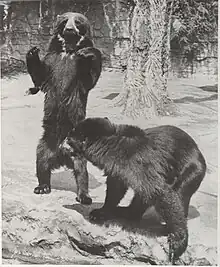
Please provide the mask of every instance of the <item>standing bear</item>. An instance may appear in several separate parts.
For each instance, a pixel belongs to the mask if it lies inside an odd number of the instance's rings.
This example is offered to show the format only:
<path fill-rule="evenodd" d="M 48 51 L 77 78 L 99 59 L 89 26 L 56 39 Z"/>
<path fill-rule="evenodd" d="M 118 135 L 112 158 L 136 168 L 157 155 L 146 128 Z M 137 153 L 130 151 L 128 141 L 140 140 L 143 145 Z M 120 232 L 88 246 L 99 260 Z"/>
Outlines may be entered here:
<path fill-rule="evenodd" d="M 169 234 L 168 238 L 169 246 L 169 259 L 174 264 L 176 260 L 183 254 L 187 247 L 188 243 L 187 219 L 190 200 L 192 196 L 198 189 L 206 173 L 206 164 L 203 156 L 194 140 L 185 131 L 173 126 L 167 125 L 150 128 L 143 130 L 138 127 L 130 125 L 117 125 L 112 123 L 106 118 L 87 118 L 79 123 L 70 133 L 61 146 L 69 149 L 74 157 L 80 155 L 84 157 L 96 166 L 104 171 L 105 176 L 107 176 L 107 188 L 105 202 L 102 208 L 93 210 L 90 214 L 90 219 L 95 221 L 108 219 L 114 216 L 118 216 L 132 220 L 139 220 L 149 206 L 154 206 L 165 222 Z M 117 207 L 129 187 L 134 190 L 134 197 L 131 203 L 128 207 Z"/>
<path fill-rule="evenodd" d="M 35 87 L 31 88 L 26 92 L 29 94 L 35 94 L 40 90 L 45 93 L 43 125 L 43 134 L 37 147 L 36 172 L 39 184 L 33 191 L 37 194 L 47 194 L 51 192 L 51 171 L 64 165 L 73 170 L 77 185 L 77 200 L 83 204 L 91 204 L 92 200 L 88 193 L 88 182 L 87 161 L 82 157 L 76 157 L 73 159 L 59 147 L 67 135 L 69 131 L 85 118 L 88 93 L 96 85 L 101 73 L 102 63 L 101 54 L 99 50 L 93 47 L 93 43 L 91 39 L 91 31 L 89 22 L 83 14 L 69 12 L 59 16 L 58 15 L 53 37 L 50 42 L 48 51 L 44 58 L 40 60 L 38 48 L 34 47 L 28 52 L 26 58 L 28 71 L 31 77 Z"/>

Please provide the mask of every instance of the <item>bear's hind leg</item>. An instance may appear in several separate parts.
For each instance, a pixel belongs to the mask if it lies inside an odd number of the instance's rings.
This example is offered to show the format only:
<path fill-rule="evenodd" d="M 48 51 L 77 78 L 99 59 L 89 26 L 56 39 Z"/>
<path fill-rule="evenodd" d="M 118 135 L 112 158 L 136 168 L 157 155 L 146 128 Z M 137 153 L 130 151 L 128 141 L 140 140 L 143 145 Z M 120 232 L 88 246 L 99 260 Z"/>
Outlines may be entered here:
<path fill-rule="evenodd" d="M 183 202 L 184 208 L 185 216 L 187 219 L 190 201 L 190 200 L 192 196 L 198 189 L 205 175 L 206 170 L 206 166 L 204 161 L 202 164 L 200 160 L 197 162 L 192 163 L 186 168 L 185 168 L 181 176 L 182 176 L 182 183 L 179 187 L 177 191 L 178 191 L 181 198 Z"/>
<path fill-rule="evenodd" d="M 77 195 L 76 200 L 82 204 L 88 205 L 92 203 L 92 200 L 88 193 L 88 180 L 87 163 L 86 159 L 78 155 L 74 155 L 74 158 L 73 156 L 69 149 L 68 149 L 64 147 L 60 146 L 58 151 L 57 154 L 57 163 L 58 161 L 60 166 L 64 166 L 64 165 L 68 168 L 72 170 L 76 181 L 77 191 Z"/>
<path fill-rule="evenodd" d="M 187 221 L 184 215 L 184 209 L 182 205 L 181 200 L 177 192 L 176 192 L 171 188 L 167 185 L 165 185 L 163 191 L 157 198 L 157 204 L 158 210 L 160 214 L 163 218 L 166 223 L 168 232 L 169 232 L 168 238 L 169 248 L 169 260 L 174 264 L 177 259 L 184 253 L 187 247 L 188 243 L 188 236 Z"/>
<path fill-rule="evenodd" d="M 51 192 L 51 183 L 50 185 L 51 171 L 52 169 L 60 166 L 55 166 L 58 164 L 56 160 L 56 149 L 52 150 L 49 146 L 47 142 L 47 141 L 42 138 L 39 142 L 37 149 L 36 170 L 36 174 L 38 179 L 39 185 L 34 189 L 34 193 L 37 194 L 47 194 Z"/>
<path fill-rule="evenodd" d="M 112 218 L 112 216 L 115 217 L 117 209 L 117 205 L 119 204 L 121 200 L 124 196 L 128 188 L 127 187 L 118 177 L 108 176 L 107 179 L 107 183 L 106 181 L 107 186 L 105 202 L 102 208 L 93 210 L 90 214 L 90 219 L 94 221 L 102 220 L 106 220 Z"/>

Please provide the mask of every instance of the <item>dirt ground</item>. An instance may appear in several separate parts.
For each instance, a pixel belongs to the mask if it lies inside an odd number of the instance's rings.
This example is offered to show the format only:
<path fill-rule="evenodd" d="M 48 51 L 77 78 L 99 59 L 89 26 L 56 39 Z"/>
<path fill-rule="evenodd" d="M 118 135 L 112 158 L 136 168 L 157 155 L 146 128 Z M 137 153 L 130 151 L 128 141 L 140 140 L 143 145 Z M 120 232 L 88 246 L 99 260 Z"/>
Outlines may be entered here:
<path fill-rule="evenodd" d="M 145 128 L 157 125 L 169 124 L 177 126 L 185 130 L 194 138 L 204 155 L 207 162 L 207 173 L 203 182 L 198 191 L 193 197 L 191 201 L 188 224 L 189 226 L 189 242 L 191 245 L 199 243 L 209 246 L 217 247 L 217 193 L 218 189 L 217 172 L 217 126 L 218 128 L 217 93 L 213 88 L 214 81 L 203 78 L 195 80 L 191 79 L 173 79 L 169 81 L 168 89 L 171 97 L 178 108 L 178 114 L 174 117 L 168 117 L 158 118 L 148 121 L 142 119 L 138 119 L 134 121 L 121 115 L 119 108 L 109 107 L 109 104 L 113 101 L 105 98 L 112 93 L 118 93 L 122 90 L 123 74 L 119 72 L 103 72 L 99 82 L 96 87 L 89 95 L 88 103 L 87 116 L 107 116 L 117 123 L 126 123 L 135 124 Z M 24 96 L 25 89 L 33 85 L 28 75 L 23 74 L 11 79 L 3 79 L 1 92 L 2 138 L 1 142 L 2 154 L 2 192 L 3 200 L 8 201 L 18 200 L 26 204 L 41 205 L 45 207 L 53 207 L 53 194 L 58 193 L 60 198 L 66 199 L 70 197 L 75 201 L 75 183 L 69 171 L 62 168 L 54 172 L 52 178 L 52 186 L 53 190 L 51 194 L 47 196 L 40 196 L 33 194 L 33 189 L 37 184 L 37 180 L 35 176 L 35 156 L 37 143 L 42 133 L 41 124 L 43 113 L 43 101 L 44 97 L 42 93 L 32 96 Z M 89 163 L 90 185 L 90 192 L 94 201 L 103 203 L 105 194 L 105 179 L 100 175 L 103 174 Z M 44 204 L 40 203 L 44 200 Z"/>

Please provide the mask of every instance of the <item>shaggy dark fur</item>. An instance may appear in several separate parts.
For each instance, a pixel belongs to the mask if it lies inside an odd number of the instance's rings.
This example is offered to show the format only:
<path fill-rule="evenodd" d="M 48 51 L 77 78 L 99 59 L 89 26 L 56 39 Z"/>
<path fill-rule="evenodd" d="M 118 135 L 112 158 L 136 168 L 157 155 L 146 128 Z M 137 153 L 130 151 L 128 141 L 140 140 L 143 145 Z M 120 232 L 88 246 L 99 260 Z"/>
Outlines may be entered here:
<path fill-rule="evenodd" d="M 77 123 L 85 118 L 88 93 L 96 84 L 101 72 L 101 55 L 100 51 L 93 47 L 93 43 L 90 39 L 90 26 L 88 21 L 83 15 L 76 13 L 66 13 L 58 17 L 53 37 L 50 43 L 48 52 L 41 62 L 36 48 L 30 50 L 27 55 L 27 61 L 31 75 L 36 80 L 35 85 L 45 93 L 43 126 L 44 130 L 43 135 L 39 142 L 37 149 L 36 171 L 39 184 L 33 191 L 38 194 L 50 193 L 51 189 L 50 179 L 52 170 L 63 165 L 73 169 L 77 184 L 77 200 L 85 204 L 90 204 L 92 201 L 88 194 L 88 176 L 85 159 L 79 156 L 71 161 L 70 155 L 59 147 L 71 129 L 77 125 Z"/>
<path fill-rule="evenodd" d="M 189 204 L 191 197 L 197 190 L 205 175 L 206 169 L 206 164 L 204 158 L 193 139 L 185 131 L 173 126 L 160 126 L 143 130 L 137 127 L 129 125 L 117 125 L 113 124 L 106 118 L 88 118 L 78 124 L 76 128 L 72 130 L 63 145 L 68 147 L 73 153 L 73 155 L 83 155 L 97 167 L 104 170 L 107 180 L 107 191 L 104 206 L 100 209 L 93 210 L 90 214 L 90 218 L 94 220 L 106 219 L 117 211 L 117 206 L 130 186 L 134 191 L 135 195 L 129 207 L 120 208 L 120 214 L 116 215 L 132 219 L 140 219 L 145 211 L 150 206 L 155 205 L 156 209 L 165 221 L 170 234 L 168 239 L 170 246 L 170 259 L 173 263 L 187 248 L 188 240 L 187 219 Z"/>

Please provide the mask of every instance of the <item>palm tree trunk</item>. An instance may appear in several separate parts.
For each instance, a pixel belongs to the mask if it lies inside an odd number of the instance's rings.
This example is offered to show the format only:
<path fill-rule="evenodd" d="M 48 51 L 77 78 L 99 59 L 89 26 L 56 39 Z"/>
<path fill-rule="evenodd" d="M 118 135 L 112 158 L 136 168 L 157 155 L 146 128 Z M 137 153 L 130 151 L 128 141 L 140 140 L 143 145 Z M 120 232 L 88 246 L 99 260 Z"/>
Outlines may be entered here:
<path fill-rule="evenodd" d="M 159 115 L 167 115 L 171 112 L 169 107 L 171 102 L 168 96 L 167 89 L 167 81 L 169 61 L 169 32 L 170 10 L 172 1 L 168 0 L 134 0 L 135 6 L 133 13 L 130 30 L 131 38 L 131 44 L 127 67 L 127 70 L 124 81 L 123 91 L 116 100 L 116 105 L 122 106 L 124 114 L 130 117 L 143 117 L 150 118 Z"/>

